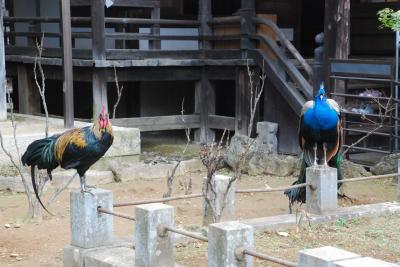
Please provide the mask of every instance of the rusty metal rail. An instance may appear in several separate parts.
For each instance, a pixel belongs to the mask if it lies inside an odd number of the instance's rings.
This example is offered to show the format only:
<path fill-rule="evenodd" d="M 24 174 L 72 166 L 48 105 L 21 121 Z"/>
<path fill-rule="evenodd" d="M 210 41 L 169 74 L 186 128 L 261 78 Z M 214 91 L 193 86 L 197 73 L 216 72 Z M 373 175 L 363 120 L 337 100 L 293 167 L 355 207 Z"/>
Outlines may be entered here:
<path fill-rule="evenodd" d="M 234 191 L 237 193 L 254 193 L 269 192 L 286 191 L 284 190 L 291 189 L 299 188 L 303 187 L 310 186 L 312 185 L 307 183 L 301 183 L 303 184 L 299 184 L 285 187 L 269 188 L 253 189 L 241 189 Z"/>
<path fill-rule="evenodd" d="M 379 175 L 363 177 L 358 177 L 346 179 L 340 180 L 339 179 L 338 183 L 343 183 L 352 182 L 363 181 L 376 179 L 389 178 L 397 176 L 399 176 L 399 173 L 390 173 L 392 174 Z"/>
<path fill-rule="evenodd" d="M 202 197 L 205 195 L 201 193 L 197 193 L 199 194 L 194 194 L 177 196 L 173 197 L 163 198 L 148 200 L 142 200 L 124 203 L 117 203 L 112 206 L 117 207 L 119 207 L 130 206 L 146 204 L 157 203 L 161 203 L 168 202 L 176 200 L 184 199 L 197 198 Z"/>
<path fill-rule="evenodd" d="M 135 218 L 131 216 L 119 213 L 114 212 L 100 207 L 97 210 L 98 212 L 107 214 L 118 217 L 126 219 L 133 221 L 135 221 Z"/>
<path fill-rule="evenodd" d="M 241 258 L 243 261 L 244 256 L 247 255 L 267 261 L 279 264 L 285 266 L 292 267 L 296 267 L 297 265 L 297 263 L 278 258 L 264 254 L 253 251 L 248 249 L 242 248 L 238 248 L 235 253 L 237 258 L 240 260 Z"/>
<path fill-rule="evenodd" d="M 157 229 L 159 236 L 164 237 L 162 236 L 166 236 L 168 232 L 172 232 L 175 233 L 195 239 L 205 242 L 208 242 L 208 238 L 199 234 L 181 229 L 179 229 L 172 227 L 163 225 L 159 225 L 158 229 Z"/>

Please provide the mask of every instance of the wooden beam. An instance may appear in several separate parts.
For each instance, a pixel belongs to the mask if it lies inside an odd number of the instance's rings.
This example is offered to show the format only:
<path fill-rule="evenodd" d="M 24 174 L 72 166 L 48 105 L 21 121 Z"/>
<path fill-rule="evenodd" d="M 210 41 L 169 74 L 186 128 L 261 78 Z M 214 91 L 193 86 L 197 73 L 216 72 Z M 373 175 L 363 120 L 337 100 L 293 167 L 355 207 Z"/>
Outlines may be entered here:
<path fill-rule="evenodd" d="M 208 78 L 204 67 L 201 72 L 201 79 L 196 83 L 195 88 L 195 113 L 200 115 L 200 130 L 195 131 L 195 140 L 203 144 L 209 143 L 213 141 L 215 137 L 215 132 L 210 129 L 209 122 L 209 115 L 215 114 L 215 100 L 216 102 L 215 88 L 212 82 Z"/>
<path fill-rule="evenodd" d="M 327 86 L 329 83 L 329 59 L 333 58 L 336 59 L 347 59 L 350 51 L 350 0 L 325 0 L 325 11 L 324 34 L 324 60 L 323 64 L 324 68 L 324 81 Z M 345 92 L 342 84 L 335 92 L 341 93 Z"/>
<path fill-rule="evenodd" d="M 149 43 L 149 48 L 153 50 L 157 50 L 161 49 L 161 41 L 159 40 L 150 40 Z M 159 20 L 160 18 L 160 6 L 156 6 L 158 7 L 154 7 L 151 12 L 151 19 Z M 160 34 L 160 25 L 158 24 L 153 24 L 151 28 L 151 34 L 157 36 L 161 35 Z"/>
<path fill-rule="evenodd" d="M 98 60 L 105 60 L 105 50 L 106 52 L 105 43 L 105 20 L 104 22 L 105 15 L 104 4 L 104 0 L 91 0 L 91 14 L 92 36 L 92 55 L 93 59 Z"/>
<path fill-rule="evenodd" d="M 235 129 L 235 118 L 233 117 L 224 116 L 216 115 L 209 115 L 209 127 L 212 129 L 216 129 L 234 131 Z"/>
<path fill-rule="evenodd" d="M 63 107 L 64 111 L 64 128 L 70 128 L 74 127 L 74 108 L 73 85 L 73 76 L 72 53 L 71 25 L 70 0 L 61 0 L 62 34 L 63 58 L 63 72 L 64 76 L 63 89 L 64 103 Z"/>
<path fill-rule="evenodd" d="M 207 35 L 212 35 L 212 29 L 209 23 L 212 21 L 212 7 L 211 0 L 199 0 L 199 13 L 198 18 L 200 23 L 199 34 L 200 36 Z M 200 42 L 200 48 L 203 49 L 210 49 L 212 44 L 208 41 L 205 40 Z"/>
<path fill-rule="evenodd" d="M 182 122 L 182 115 L 172 115 L 170 116 L 143 117 L 137 118 L 121 118 L 112 120 L 112 124 L 116 126 L 138 128 L 142 131 L 151 131 L 172 130 L 190 128 L 200 128 L 200 115 L 183 115 L 185 123 Z"/>
<path fill-rule="evenodd" d="M 40 96 L 37 88 L 34 88 L 32 81 L 31 73 L 28 72 L 27 65 L 18 64 L 17 68 L 18 88 L 18 93 L 19 113 L 26 114 L 33 114 L 40 113 Z"/>
<path fill-rule="evenodd" d="M 255 48 L 254 47 L 254 45 L 248 37 L 248 34 L 252 34 L 256 32 L 256 28 L 252 20 L 255 16 L 255 0 L 241 0 L 241 6 L 240 13 L 242 17 L 242 19 L 240 25 L 242 37 L 241 42 L 241 48 L 242 58 L 248 58 L 247 51 L 249 49 Z"/>
<path fill-rule="evenodd" d="M 107 77 L 106 70 L 104 69 L 93 69 L 92 80 L 93 102 L 93 117 L 97 117 L 100 113 L 101 111 L 103 106 L 108 110 L 107 86 Z"/>
<path fill-rule="evenodd" d="M 249 83 L 247 71 L 244 67 L 240 68 L 237 68 L 236 80 L 235 103 L 235 119 L 236 117 L 235 126 L 235 132 L 242 134 L 247 135 L 250 116 L 250 105 L 249 107 L 250 100 Z"/>
<path fill-rule="evenodd" d="M 0 0 L 0 121 L 3 121 L 7 119 L 7 113 L 6 88 L 5 77 L 6 73 L 5 66 L 5 58 L 4 39 L 3 22 L 4 0 Z"/>
<path fill-rule="evenodd" d="M 105 35 L 105 20 L 104 0 L 91 0 L 91 8 L 92 30 L 92 56 L 93 60 L 106 60 Z M 94 69 L 93 72 L 92 88 L 93 94 L 93 117 L 95 117 L 101 112 L 103 104 L 108 111 L 107 90 L 107 80 L 106 73 L 102 70 Z"/>

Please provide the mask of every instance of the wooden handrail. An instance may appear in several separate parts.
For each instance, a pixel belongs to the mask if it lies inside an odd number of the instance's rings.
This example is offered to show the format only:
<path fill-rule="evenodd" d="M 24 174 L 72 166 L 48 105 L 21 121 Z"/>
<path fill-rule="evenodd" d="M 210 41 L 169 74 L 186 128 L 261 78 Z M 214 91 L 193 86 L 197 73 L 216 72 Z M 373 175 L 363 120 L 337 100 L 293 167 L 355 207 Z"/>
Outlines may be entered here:
<path fill-rule="evenodd" d="M 240 23 L 241 17 L 239 16 L 232 16 L 228 17 L 216 17 L 212 19 L 213 20 L 208 23 L 211 25 L 216 25 L 227 24 L 231 24 Z"/>
<path fill-rule="evenodd" d="M 261 18 L 255 18 L 257 17 L 253 18 L 253 22 L 256 24 L 260 24 L 265 25 L 271 28 L 278 37 L 281 43 L 294 57 L 294 58 L 298 60 L 301 65 L 307 73 L 309 79 L 311 80 L 312 78 L 313 72 L 311 67 L 301 55 L 293 45 L 286 37 L 282 31 L 281 31 L 277 25 L 270 20 Z"/>
<path fill-rule="evenodd" d="M 168 25 L 187 26 L 198 26 L 200 25 L 199 21 L 195 20 L 183 20 L 161 19 L 154 19 L 132 18 L 118 18 L 106 17 L 105 19 L 105 23 L 108 24 L 112 23 L 123 24 L 130 24 L 151 25 L 155 25 L 153 24 L 162 25 Z"/>
<path fill-rule="evenodd" d="M 5 22 L 45 22 L 52 23 L 50 22 L 58 23 L 62 20 L 58 17 L 11 17 L 7 16 L 3 18 L 4 23 Z"/>
<path fill-rule="evenodd" d="M 276 43 L 269 37 L 265 35 L 253 34 L 255 35 L 249 35 L 250 38 L 258 40 L 267 45 L 274 54 L 287 73 L 294 82 L 298 85 L 300 90 L 304 95 L 308 99 L 312 98 L 312 89 L 310 84 L 305 80 L 303 76 L 300 72 L 294 65 L 291 61 L 284 57 Z"/>
<path fill-rule="evenodd" d="M 107 33 L 105 36 L 110 39 L 127 40 L 185 40 L 198 40 L 219 41 L 234 40 L 238 40 L 242 37 L 238 34 L 234 35 L 208 35 L 204 36 L 198 35 L 159 35 L 147 33 L 129 33 L 123 32 L 125 33 Z"/>

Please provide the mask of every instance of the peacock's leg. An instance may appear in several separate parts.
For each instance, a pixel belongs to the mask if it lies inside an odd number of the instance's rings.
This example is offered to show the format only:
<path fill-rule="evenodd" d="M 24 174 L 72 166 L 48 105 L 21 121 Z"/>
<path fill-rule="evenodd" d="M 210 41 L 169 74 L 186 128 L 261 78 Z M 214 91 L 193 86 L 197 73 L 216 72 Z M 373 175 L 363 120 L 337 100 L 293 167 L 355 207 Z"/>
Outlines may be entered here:
<path fill-rule="evenodd" d="M 324 167 L 328 167 L 327 160 L 327 145 L 324 141 L 323 145 L 324 157 Z"/>
<path fill-rule="evenodd" d="M 313 165 L 314 167 L 318 165 L 317 160 L 317 143 L 315 143 L 313 148 L 314 152 L 314 160 Z"/>

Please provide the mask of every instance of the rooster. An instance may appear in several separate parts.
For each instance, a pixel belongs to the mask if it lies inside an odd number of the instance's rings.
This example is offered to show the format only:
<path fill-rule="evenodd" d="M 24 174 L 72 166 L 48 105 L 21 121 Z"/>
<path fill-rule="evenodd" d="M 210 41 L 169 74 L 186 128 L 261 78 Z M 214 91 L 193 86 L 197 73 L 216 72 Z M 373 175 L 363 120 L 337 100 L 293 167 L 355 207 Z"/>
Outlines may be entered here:
<path fill-rule="evenodd" d="M 36 197 L 43 208 L 47 211 L 38 194 L 35 178 L 35 165 L 39 169 L 46 169 L 50 180 L 52 180 L 52 171 L 59 166 L 65 169 L 76 169 L 80 177 L 81 193 L 90 192 L 90 188 L 86 183 L 85 173 L 92 165 L 102 157 L 113 143 L 113 139 L 112 126 L 108 115 L 104 106 L 102 111 L 93 125 L 82 128 L 72 129 L 60 134 L 34 141 L 28 147 L 21 160 L 23 165 L 31 166 L 31 172 L 32 184 Z"/>
<path fill-rule="evenodd" d="M 306 167 L 315 166 L 319 164 L 336 168 L 338 173 L 338 180 L 342 180 L 342 175 L 340 171 L 341 158 L 340 151 L 342 143 L 342 130 L 340 118 L 340 109 L 338 103 L 332 99 L 327 99 L 324 88 L 322 84 L 318 93 L 313 100 L 306 102 L 303 106 L 300 119 L 299 136 L 299 144 L 303 152 L 302 154 L 300 176 L 292 185 L 306 183 Z M 294 202 L 306 203 L 306 189 L 302 186 L 301 188 L 289 189 L 283 193 L 289 198 L 289 210 L 292 214 L 292 206 Z M 339 189 L 341 184 L 337 184 Z"/>

